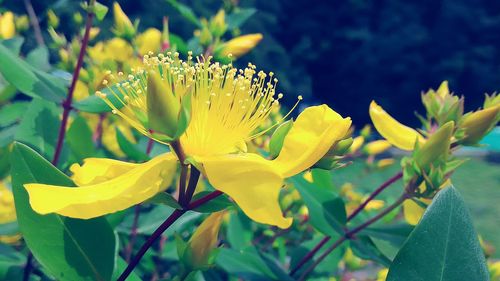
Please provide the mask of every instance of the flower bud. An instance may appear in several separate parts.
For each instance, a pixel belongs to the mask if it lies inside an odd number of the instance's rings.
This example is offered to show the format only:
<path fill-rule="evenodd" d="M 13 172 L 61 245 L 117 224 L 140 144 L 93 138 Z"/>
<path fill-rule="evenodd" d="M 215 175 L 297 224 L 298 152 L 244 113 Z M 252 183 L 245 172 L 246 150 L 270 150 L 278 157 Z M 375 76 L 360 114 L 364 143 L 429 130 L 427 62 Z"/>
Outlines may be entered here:
<path fill-rule="evenodd" d="M 147 89 L 147 111 L 148 115 L 149 129 L 153 130 L 154 132 L 166 134 L 168 136 L 174 136 L 176 132 L 180 107 L 180 103 L 178 98 L 176 98 L 171 88 L 170 89 L 157 72 L 151 71 L 148 74 Z"/>
<path fill-rule="evenodd" d="M 459 126 L 459 128 L 464 130 L 465 136 L 464 138 L 460 140 L 460 144 L 469 145 L 477 144 L 497 123 L 499 119 L 500 115 L 500 105 L 495 106 L 491 107 L 468 114 L 463 117 L 462 121 Z"/>
<path fill-rule="evenodd" d="M 139 54 L 144 55 L 148 54 L 148 52 L 152 52 L 156 53 L 160 50 L 161 44 L 161 40 L 162 34 L 158 29 L 154 28 L 148 28 L 147 30 L 137 36 L 136 41 L 137 48 L 139 52 Z"/>
<path fill-rule="evenodd" d="M 385 140 L 376 140 L 378 141 L 373 141 L 367 144 L 366 145 L 364 148 L 364 152 L 370 155 L 375 155 L 380 154 L 384 152 L 391 147 L 391 143 Z"/>
<path fill-rule="evenodd" d="M 201 30 L 197 30 L 196 34 L 195 35 L 199 37 L 200 44 L 203 46 L 209 46 L 212 42 L 212 34 L 209 29 L 207 20 L 205 19 L 201 19 L 201 22 L 202 26 Z"/>
<path fill-rule="evenodd" d="M 83 17 L 81 13 L 79 12 L 75 12 L 73 15 L 73 22 L 78 25 L 81 25 L 83 22 Z"/>
<path fill-rule="evenodd" d="M 420 169 L 425 169 L 436 160 L 440 157 L 448 154 L 453 133 L 454 129 L 454 122 L 450 121 L 438 129 L 435 133 L 430 136 L 426 142 L 416 153 L 414 158 L 416 163 Z"/>
<path fill-rule="evenodd" d="M 360 132 L 360 136 L 362 136 L 366 139 L 367 138 L 371 135 L 371 126 L 367 124 L 368 125 L 366 125 L 362 128 Z"/>
<path fill-rule="evenodd" d="M 410 151 L 414 149 L 415 143 L 416 141 L 423 142 L 423 137 L 415 130 L 400 123 L 392 117 L 373 101 L 370 105 L 369 113 L 373 123 L 378 132 L 388 141 L 393 145 L 401 149 Z"/>
<path fill-rule="evenodd" d="M 259 33 L 254 34 L 250 34 L 237 37 L 228 41 L 221 47 L 219 56 L 225 57 L 231 54 L 234 58 L 238 58 L 244 55 L 253 49 L 262 39 L 263 35 Z"/>
<path fill-rule="evenodd" d="M 463 114 L 463 107 L 464 99 L 450 93 L 448 86 L 448 81 L 443 81 L 437 91 L 431 89 L 424 94 L 422 94 L 422 101 L 426 109 L 428 117 L 435 119 L 439 125 L 443 125 L 445 123 L 449 121 L 453 121 L 457 122 Z"/>
<path fill-rule="evenodd" d="M 227 26 L 225 22 L 225 13 L 223 9 L 220 9 L 216 15 L 211 19 L 210 24 L 210 29 L 212 33 L 215 37 L 220 37 L 226 32 L 227 28 Z"/>
<path fill-rule="evenodd" d="M 28 16 L 24 15 L 23 15 L 15 18 L 15 28 L 20 32 L 24 31 L 29 29 L 29 24 L 30 24 Z"/>
<path fill-rule="evenodd" d="M 349 152 L 352 153 L 353 153 L 359 150 L 364 143 L 365 138 L 362 136 L 358 136 L 353 139 L 353 142 L 350 147 Z"/>
<path fill-rule="evenodd" d="M 163 26 L 161 38 L 161 51 L 163 52 L 171 48 L 170 43 L 170 37 L 169 30 L 168 17 L 163 17 Z"/>
<path fill-rule="evenodd" d="M 9 223 L 16 220 L 16 214 L 15 210 L 13 194 L 12 193 L 7 187 L 2 180 L 1 182 L 0 180 L 0 224 Z"/>
<path fill-rule="evenodd" d="M 376 163 L 377 168 L 382 169 L 392 165 L 393 163 L 394 165 L 395 160 L 391 158 L 383 158 L 385 159 L 381 159 Z"/>
<path fill-rule="evenodd" d="M 212 263 L 211 259 L 213 250 L 217 248 L 218 240 L 218 234 L 225 211 L 212 213 L 212 214 L 204 220 L 202 224 L 198 227 L 190 239 L 184 253 L 183 261 L 193 270 L 206 268 L 208 266 Z"/>
<path fill-rule="evenodd" d="M 16 33 L 14 19 L 14 14 L 11 12 L 6 12 L 2 15 L 0 15 L 0 39 L 9 39 L 13 37 L 14 37 L 15 33 Z"/>
<path fill-rule="evenodd" d="M 114 31 L 116 35 L 129 39 L 133 37 L 135 33 L 135 28 L 134 26 L 128 17 L 124 12 L 119 4 L 120 3 L 115 2 L 113 3 L 114 25 Z"/>
<path fill-rule="evenodd" d="M 52 9 L 49 9 L 47 12 L 48 23 L 50 27 L 54 28 L 55 30 L 59 25 L 59 19 L 57 15 L 56 15 Z"/>

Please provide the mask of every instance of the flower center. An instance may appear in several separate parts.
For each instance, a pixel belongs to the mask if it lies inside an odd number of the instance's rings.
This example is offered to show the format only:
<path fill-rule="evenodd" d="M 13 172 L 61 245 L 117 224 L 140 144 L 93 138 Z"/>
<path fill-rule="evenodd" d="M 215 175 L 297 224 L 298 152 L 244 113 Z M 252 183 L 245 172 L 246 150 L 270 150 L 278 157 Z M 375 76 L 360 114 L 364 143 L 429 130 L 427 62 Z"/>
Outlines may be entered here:
<path fill-rule="evenodd" d="M 104 99 L 113 108 L 113 112 L 123 117 L 132 125 L 148 136 L 146 99 L 147 83 L 147 73 L 152 70 L 157 71 L 172 90 L 172 94 L 181 101 L 190 94 L 192 110 L 190 125 L 180 139 L 186 154 L 202 156 L 235 152 L 241 149 L 246 141 L 256 137 L 280 123 L 281 119 L 266 129 L 261 128 L 273 110 L 279 109 L 279 100 L 283 97 L 282 93 L 275 95 L 277 81 L 272 72 L 267 74 L 262 71 L 257 72 L 255 65 L 250 64 L 244 69 L 236 69 L 231 64 L 223 65 L 200 57 L 194 62 L 190 53 L 187 61 L 180 60 L 178 53 L 167 53 L 166 57 L 161 54 L 157 56 L 146 55 L 143 60 L 144 68 L 136 71 L 134 75 L 128 75 L 125 82 L 118 83 L 116 88 L 109 88 L 114 95 L 124 106 L 120 109 L 115 108 L 106 96 Z"/>

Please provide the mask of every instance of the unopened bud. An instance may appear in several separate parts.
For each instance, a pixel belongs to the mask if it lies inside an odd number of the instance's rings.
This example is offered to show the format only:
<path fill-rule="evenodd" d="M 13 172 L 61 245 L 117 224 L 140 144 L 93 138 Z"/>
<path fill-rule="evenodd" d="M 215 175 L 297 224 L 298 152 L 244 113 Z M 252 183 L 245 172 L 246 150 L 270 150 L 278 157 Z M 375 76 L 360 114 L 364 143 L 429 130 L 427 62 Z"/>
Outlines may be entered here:
<path fill-rule="evenodd" d="M 438 129 L 435 133 L 431 135 L 428 139 L 416 153 L 414 158 L 417 165 L 422 169 L 426 169 L 429 165 L 442 156 L 446 156 L 448 154 L 453 133 L 454 129 L 454 122 L 450 121 Z"/>
<path fill-rule="evenodd" d="M 15 18 L 15 28 L 20 32 L 24 31 L 29 29 L 29 24 L 30 24 L 28 16 L 24 15 L 23 15 Z"/>
<path fill-rule="evenodd" d="M 136 41 L 136 45 L 140 55 L 145 55 L 149 53 L 150 52 L 156 53 L 160 50 L 161 46 L 161 40 L 162 34 L 158 29 L 154 28 L 148 28 L 147 30 L 137 36 Z"/>
<path fill-rule="evenodd" d="M 14 20 L 14 14 L 11 12 L 4 12 L 6 13 L 0 15 L 0 39 L 8 39 L 13 38 L 16 32 Z"/>
<path fill-rule="evenodd" d="M 352 153 L 356 152 L 360 149 L 364 142 L 365 138 L 362 136 L 358 136 L 353 139 L 353 143 L 351 144 L 349 152 Z"/>
<path fill-rule="evenodd" d="M 227 30 L 227 26 L 225 22 L 225 13 L 223 9 L 222 9 L 218 11 L 218 12 L 212 19 L 210 23 L 210 29 L 215 37 L 219 37 L 223 35 L 226 31 Z"/>
<path fill-rule="evenodd" d="M 495 106 L 491 107 L 468 114 L 464 116 L 461 123 L 458 127 L 464 130 L 465 136 L 459 143 L 466 145 L 470 145 L 477 144 L 497 123 L 500 117 L 500 104 Z"/>
<path fill-rule="evenodd" d="M 47 12 L 48 23 L 50 27 L 54 28 L 55 30 L 59 25 L 59 19 L 57 15 L 56 15 L 52 9 L 49 9 Z"/>
<path fill-rule="evenodd" d="M 114 30 L 116 34 L 116 35 L 129 39 L 133 37 L 135 33 L 135 28 L 134 26 L 128 17 L 124 12 L 121 7 L 117 2 L 114 2 L 113 4 L 114 26 Z"/>
<path fill-rule="evenodd" d="M 192 270 L 205 268 L 213 262 L 211 261 L 213 250 L 217 248 L 218 242 L 218 234 L 225 211 L 212 213 L 212 214 L 204 220 L 202 224 L 198 227 L 188 242 L 183 259 Z"/>
<path fill-rule="evenodd" d="M 172 137 L 176 133 L 179 113 L 180 109 L 180 104 L 179 99 L 177 99 L 171 89 L 162 79 L 158 73 L 154 71 L 150 71 L 148 76 L 147 89 L 147 104 L 149 128 L 150 129 L 156 132 L 165 134 Z"/>
<path fill-rule="evenodd" d="M 263 37 L 259 32 L 255 34 L 250 34 L 237 37 L 228 41 L 222 45 L 220 52 L 220 57 L 227 57 L 230 53 L 234 58 L 238 58 L 244 55 L 250 51 L 261 41 Z"/>
<path fill-rule="evenodd" d="M 364 148 L 364 152 L 370 155 L 375 155 L 380 154 L 384 152 L 391 147 L 391 143 L 386 140 L 376 140 L 378 141 L 373 141 L 367 144 L 366 145 Z"/>

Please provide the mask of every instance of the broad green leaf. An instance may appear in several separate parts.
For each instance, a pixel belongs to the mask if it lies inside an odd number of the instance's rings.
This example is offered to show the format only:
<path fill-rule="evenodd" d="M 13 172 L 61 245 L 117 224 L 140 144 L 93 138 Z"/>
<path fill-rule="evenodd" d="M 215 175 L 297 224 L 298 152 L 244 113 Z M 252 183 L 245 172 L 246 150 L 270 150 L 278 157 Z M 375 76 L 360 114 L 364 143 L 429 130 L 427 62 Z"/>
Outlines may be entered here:
<path fill-rule="evenodd" d="M 99 21 L 102 21 L 106 15 L 108 11 L 108 7 L 96 1 L 95 3 L 94 10 L 96 17 Z"/>
<path fill-rule="evenodd" d="M 451 186 L 440 191 L 433 200 L 432 204 L 428 207 L 419 223 L 412 232 L 394 260 L 390 268 L 387 280 L 405 280 L 409 281 L 416 280 L 436 281 L 455 280 L 489 280 L 489 275 L 483 252 L 480 246 L 477 233 L 474 228 L 467 206 L 456 189 Z"/>
<path fill-rule="evenodd" d="M 141 162 L 149 160 L 150 157 L 144 152 L 142 151 L 128 140 L 118 128 L 116 130 L 116 135 L 118 143 L 119 146 L 122 151 L 132 160 Z"/>
<path fill-rule="evenodd" d="M 2 130 L 0 130 L 0 147 L 4 147 L 11 143 L 14 139 L 16 132 L 19 126 L 18 125 L 14 125 L 7 128 L 2 128 Z"/>
<path fill-rule="evenodd" d="M 0 73 L 0 103 L 4 103 L 10 100 L 16 95 L 17 91 L 17 89 L 12 85 L 2 81 L 3 78 L 2 77 Z"/>
<path fill-rule="evenodd" d="M 0 44 L 4 45 L 7 49 L 8 49 L 14 54 L 19 54 L 21 50 L 21 48 L 24 42 L 24 38 L 20 36 L 16 36 L 12 38 L 6 40 L 0 39 Z"/>
<path fill-rule="evenodd" d="M 377 248 L 376 244 L 374 243 L 370 237 L 362 235 L 357 235 L 355 239 L 350 240 L 350 245 L 352 250 L 355 255 L 363 259 L 372 260 L 377 262 L 387 267 L 390 265 L 391 261 L 381 250 Z"/>
<path fill-rule="evenodd" d="M 35 151 L 20 143 L 15 143 L 12 154 L 12 170 L 13 190 L 18 221 L 21 232 L 26 243 L 38 262 L 58 280 L 111 280 L 115 262 L 115 236 L 112 229 L 104 218 L 98 218 L 86 220 L 81 220 L 64 217 L 54 214 L 40 215 L 33 211 L 29 203 L 29 197 L 22 184 L 35 182 L 67 186 L 74 186 L 73 182 L 65 175 L 40 156 Z"/>
<path fill-rule="evenodd" d="M 161 192 L 146 201 L 145 203 L 156 204 L 163 204 L 171 207 L 175 209 L 182 209 L 182 208 L 177 201 L 173 196 L 166 192 Z"/>
<path fill-rule="evenodd" d="M 72 152 L 75 156 L 80 163 L 84 159 L 95 155 L 96 153 L 92 137 L 93 133 L 89 127 L 85 120 L 82 116 L 79 116 L 73 120 L 70 127 L 67 132 L 66 136 L 66 140 Z"/>
<path fill-rule="evenodd" d="M 230 30 L 241 27 L 250 17 L 254 15 L 257 10 L 253 8 L 241 8 L 226 16 L 226 19 L 227 29 Z"/>
<path fill-rule="evenodd" d="M 198 18 L 194 13 L 190 7 L 181 3 L 180 3 L 176 0 L 167 0 L 167 2 L 173 6 L 183 17 L 198 27 L 201 27 L 201 24 Z"/>
<path fill-rule="evenodd" d="M 26 58 L 26 62 L 31 66 L 38 70 L 45 71 L 51 70 L 51 66 L 49 62 L 49 52 L 46 46 L 39 46 L 27 54 Z"/>
<path fill-rule="evenodd" d="M 232 249 L 237 250 L 242 250 L 252 245 L 253 235 L 253 231 L 251 227 L 251 223 L 250 219 L 246 216 L 239 210 L 235 209 L 234 211 L 230 212 L 230 216 L 229 221 L 227 228 L 226 237 Z"/>
<path fill-rule="evenodd" d="M 114 276 L 112 280 L 117 280 L 118 278 L 121 274 L 126 268 L 128 264 L 127 262 L 120 257 L 118 259 L 117 257 L 117 262 L 115 271 Z M 127 281 L 142 281 L 142 279 L 133 271 L 129 276 L 127 279 Z"/>
<path fill-rule="evenodd" d="M 0 127 L 6 127 L 11 125 L 15 123 L 21 119 L 26 113 L 26 110 L 29 104 L 29 102 L 14 102 L 14 103 L 3 105 L 1 109 L 0 110 Z"/>
<path fill-rule="evenodd" d="M 50 159 L 54 152 L 58 136 L 59 126 L 60 128 L 60 122 L 59 118 L 60 110 L 55 104 L 41 99 L 33 99 L 25 113 L 25 114 L 21 122 L 16 131 L 15 139 L 19 141 L 30 145 L 41 154 Z"/>
<path fill-rule="evenodd" d="M 66 94 L 66 88 L 62 80 L 49 74 L 39 71 L 18 57 L 5 47 L 4 45 L 0 44 L 0 72 L 8 82 L 14 86 L 23 93 L 32 97 L 38 97 L 55 102 L 59 102 L 63 100 Z"/>
<path fill-rule="evenodd" d="M 269 143 L 269 151 L 271 158 L 274 158 L 278 156 L 281 150 L 286 136 L 293 125 L 293 121 L 292 120 L 288 120 L 277 127 L 272 136 Z"/>
<path fill-rule="evenodd" d="M 279 280 L 277 276 L 273 272 L 259 256 L 255 252 L 257 251 L 245 250 L 238 251 L 233 249 L 221 248 L 217 256 L 216 261 L 218 266 L 224 270 L 231 276 L 237 276 L 246 280 Z"/>
<path fill-rule="evenodd" d="M 310 222 L 314 227 L 324 234 L 333 236 L 344 232 L 344 227 L 347 221 L 346 216 L 345 204 L 342 199 L 334 194 L 330 191 L 319 187 L 314 184 L 308 182 L 300 175 L 299 175 L 292 178 L 292 182 L 294 186 L 299 192 L 309 211 Z"/>
<path fill-rule="evenodd" d="M 81 111 L 85 112 L 94 113 L 98 113 L 111 112 L 112 110 L 103 100 L 103 99 L 95 95 L 93 95 L 80 101 L 73 103 L 73 107 Z M 115 86 L 111 86 L 111 90 L 107 88 L 102 89 L 101 92 L 107 95 L 108 99 L 113 103 L 115 107 L 119 108 L 123 107 L 123 105 L 116 96 L 112 93 L 112 90 L 118 95 L 122 96 Z"/>

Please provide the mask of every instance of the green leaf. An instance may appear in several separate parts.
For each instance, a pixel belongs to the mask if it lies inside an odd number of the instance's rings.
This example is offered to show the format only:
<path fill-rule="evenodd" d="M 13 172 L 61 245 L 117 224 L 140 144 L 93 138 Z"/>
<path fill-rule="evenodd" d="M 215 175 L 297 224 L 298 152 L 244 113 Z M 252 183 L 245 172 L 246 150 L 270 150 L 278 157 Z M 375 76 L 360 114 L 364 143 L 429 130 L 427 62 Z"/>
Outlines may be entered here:
<path fill-rule="evenodd" d="M 78 116 L 72 123 L 66 134 L 66 140 L 73 153 L 80 163 L 84 159 L 95 155 L 96 153 L 92 137 L 93 133 L 88 125 L 86 121 L 82 116 Z"/>
<path fill-rule="evenodd" d="M 40 71 L 34 68 L 26 62 L 22 60 L 5 47 L 3 44 L 0 44 L 0 72 L 8 82 L 14 86 L 23 93 L 32 97 L 39 97 L 50 101 L 61 102 L 64 98 L 66 94 L 66 88 L 62 80 L 56 77 Z"/>
<path fill-rule="evenodd" d="M 112 280 L 117 280 L 118 278 L 121 274 L 126 268 L 128 264 L 125 260 L 120 257 L 117 259 L 117 263 L 115 272 Z M 127 281 L 142 281 L 142 279 L 133 271 L 129 276 L 127 279 Z"/>
<path fill-rule="evenodd" d="M 362 235 L 357 235 L 355 239 L 350 240 L 350 245 L 352 250 L 355 255 L 363 259 L 375 261 L 387 267 L 391 264 L 391 260 L 380 250 L 377 247 L 370 237 Z"/>
<path fill-rule="evenodd" d="M 480 246 L 479 241 L 466 205 L 456 189 L 451 186 L 439 192 L 425 212 L 421 220 L 410 235 L 404 245 L 398 253 L 390 268 L 387 280 L 421 280 L 432 281 L 437 280 L 441 281 L 448 280 L 489 280 L 489 275 L 483 252 Z"/>
<path fill-rule="evenodd" d="M 9 144 L 13 141 L 18 127 L 17 125 L 14 125 L 7 128 L 2 128 L 4 129 L 0 130 L 0 147 L 4 147 Z"/>
<path fill-rule="evenodd" d="M 103 100 L 103 99 L 95 95 L 93 95 L 81 100 L 73 103 L 73 107 L 79 110 L 84 112 L 95 113 L 100 113 L 111 112 L 112 108 L 107 105 Z M 114 85 L 109 88 L 105 88 L 101 90 L 102 93 L 107 95 L 108 100 L 117 108 L 120 109 L 123 105 L 118 98 L 118 97 L 113 94 L 113 92 L 121 98 L 124 98 L 120 92 L 115 85 Z"/>
<path fill-rule="evenodd" d="M 66 186 L 74 186 L 73 182 L 65 175 L 54 167 L 34 151 L 23 144 L 15 143 L 12 154 L 12 170 L 13 190 L 18 221 L 21 232 L 26 243 L 38 262 L 58 280 L 111 280 L 115 261 L 115 236 L 112 229 L 104 218 L 98 218 L 86 220 L 81 220 L 64 217 L 54 214 L 40 215 L 31 209 L 28 194 L 22 185 L 26 183 L 42 183 Z"/>
<path fill-rule="evenodd" d="M 128 140 L 123 134 L 118 127 L 117 129 L 116 127 L 116 135 L 119 147 L 125 154 L 126 155 L 132 160 L 141 162 L 149 160 L 150 158 L 146 153 L 142 151 Z"/>
<path fill-rule="evenodd" d="M 26 110 L 28 106 L 29 102 L 17 102 L 9 104 L 5 105 L 4 104 L 0 110 L 0 127 L 6 127 L 11 125 L 15 123 L 21 119 L 24 114 L 26 114 Z"/>
<path fill-rule="evenodd" d="M 228 199 L 226 195 L 222 195 L 215 198 L 195 209 L 193 209 L 193 211 L 203 213 L 210 213 L 220 211 L 232 206 L 234 206 L 234 204 Z M 211 191 L 203 191 L 194 195 L 192 200 L 190 201 L 194 201 L 211 193 Z"/>
<path fill-rule="evenodd" d="M 250 17 L 254 15 L 257 10 L 253 8 L 241 8 L 226 16 L 226 19 L 227 29 L 230 30 L 241 27 Z"/>
<path fill-rule="evenodd" d="M 96 1 L 94 5 L 94 10 L 96 17 L 99 21 L 102 21 L 106 15 L 108 11 L 108 7 Z"/>
<path fill-rule="evenodd" d="M 240 211 L 240 210 L 236 209 L 232 212 L 230 212 L 230 216 L 226 234 L 227 235 L 227 239 L 232 249 L 238 250 L 242 250 L 252 245 L 253 235 L 253 231 L 251 227 L 251 223 L 250 219 L 246 216 Z"/>
<path fill-rule="evenodd" d="M 293 126 L 293 122 L 292 120 L 288 120 L 277 127 L 272 136 L 270 140 L 269 147 L 269 151 L 271 158 L 274 158 L 278 156 L 282 148 L 284 141 L 284 140 L 292 126 Z"/>
<path fill-rule="evenodd" d="M 26 261 L 26 257 L 22 254 L 13 248 L 6 245 L 0 244 L 0 280 L 21 280 L 22 276 L 22 269 Z"/>
<path fill-rule="evenodd" d="M 156 204 L 163 204 L 171 207 L 175 209 L 182 209 L 182 206 L 180 206 L 176 199 L 170 194 L 166 192 L 161 192 L 146 201 L 145 202 L 145 203 Z"/>
<path fill-rule="evenodd" d="M 59 117 L 60 109 L 53 103 L 40 99 L 33 99 L 25 113 L 25 115 L 17 129 L 15 137 L 16 140 L 30 145 L 41 154 L 50 159 L 54 153 L 57 140 L 60 123 Z"/>
<path fill-rule="evenodd" d="M 222 248 L 219 252 L 216 261 L 217 265 L 227 272 L 231 276 L 237 276 L 246 280 L 279 280 L 270 268 L 266 264 L 255 252 L 250 249 L 237 251 L 237 250 Z"/>
<path fill-rule="evenodd" d="M 339 197 L 330 191 L 319 187 L 306 181 L 301 174 L 292 178 L 292 182 L 297 190 L 298 190 L 309 211 L 310 222 L 313 226 L 325 235 L 335 236 L 339 233 L 342 234 L 347 220 L 345 205 L 341 197 Z"/>
<path fill-rule="evenodd" d="M 186 19 L 197 26 L 197 27 L 201 27 L 201 24 L 198 18 L 194 13 L 190 7 L 179 2 L 175 0 L 165 0 L 171 5 Z"/>
<path fill-rule="evenodd" d="M 17 55 L 18 54 L 20 53 L 21 49 L 22 46 L 24 42 L 24 38 L 21 36 L 17 36 L 6 40 L 1 40 L 0 38 L 0 44 L 2 44 L 3 45 L 13 53 Z"/>
<path fill-rule="evenodd" d="M 39 46 L 27 54 L 26 58 L 26 62 L 30 65 L 36 69 L 43 71 L 49 71 L 51 67 L 49 61 L 49 52 L 46 46 Z"/>
<path fill-rule="evenodd" d="M 14 235 L 20 232 L 19 231 L 17 220 L 15 222 L 3 224 L 0 224 L 0 236 L 7 235 Z"/>

